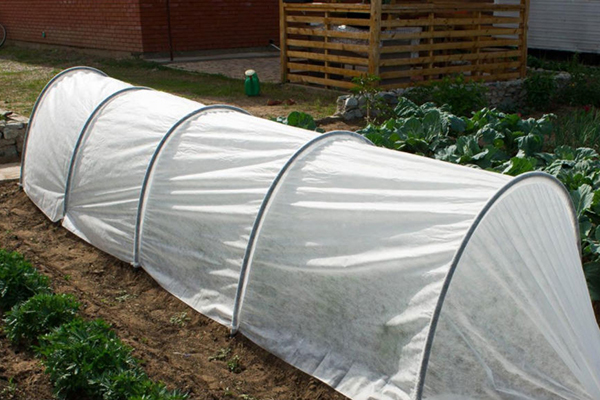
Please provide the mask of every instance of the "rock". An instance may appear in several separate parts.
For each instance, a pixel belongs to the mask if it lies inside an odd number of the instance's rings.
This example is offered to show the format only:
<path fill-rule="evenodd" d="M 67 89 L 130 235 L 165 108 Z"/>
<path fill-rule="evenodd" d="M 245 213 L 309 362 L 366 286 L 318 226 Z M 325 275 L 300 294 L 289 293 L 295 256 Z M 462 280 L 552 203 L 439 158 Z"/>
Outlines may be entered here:
<path fill-rule="evenodd" d="M 387 104 L 394 105 L 398 103 L 398 98 L 394 93 L 390 92 L 380 92 L 376 94 L 376 96 L 386 102 Z"/>
<path fill-rule="evenodd" d="M 4 130 L 3 135 L 5 139 L 15 139 L 20 135 L 24 135 L 25 133 L 25 126 L 23 123 L 19 122 L 10 122 L 10 120 L 4 128 Z"/>
<path fill-rule="evenodd" d="M 347 98 L 345 102 L 345 110 L 351 110 L 358 107 L 359 103 L 358 99 L 356 97 L 352 96 L 352 97 Z"/>
<path fill-rule="evenodd" d="M 347 111 L 343 116 L 344 120 L 348 121 L 350 120 L 357 119 L 362 117 L 362 114 L 360 110 L 358 109 L 354 109 L 356 110 Z"/>
<path fill-rule="evenodd" d="M 16 144 L 16 140 L 14 139 L 0 139 L 0 149 L 11 146 L 15 146 Z"/>
<path fill-rule="evenodd" d="M 18 161 L 19 159 L 17 151 L 15 147 L 11 146 L 12 147 L 0 148 L 0 164 L 8 163 Z"/>

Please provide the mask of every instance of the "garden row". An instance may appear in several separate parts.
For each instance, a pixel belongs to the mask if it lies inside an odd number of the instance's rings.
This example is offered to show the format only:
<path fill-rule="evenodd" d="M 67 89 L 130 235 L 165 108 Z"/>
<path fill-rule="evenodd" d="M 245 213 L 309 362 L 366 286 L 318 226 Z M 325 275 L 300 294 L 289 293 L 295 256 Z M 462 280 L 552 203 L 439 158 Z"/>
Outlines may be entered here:
<path fill-rule="evenodd" d="M 123 344 L 107 323 L 101 320 L 87 321 L 78 315 L 80 304 L 72 295 L 53 293 L 48 278 L 40 273 L 18 253 L 0 250 L 0 311 L 4 311 L 3 329 L 6 336 L 15 346 L 22 346 L 39 356 L 54 387 L 55 396 L 62 399 L 81 398 L 104 400 L 185 400 L 187 395 L 176 390 L 170 392 L 164 384 L 153 382 L 142 369 L 139 361 L 132 356 L 132 349 Z"/>

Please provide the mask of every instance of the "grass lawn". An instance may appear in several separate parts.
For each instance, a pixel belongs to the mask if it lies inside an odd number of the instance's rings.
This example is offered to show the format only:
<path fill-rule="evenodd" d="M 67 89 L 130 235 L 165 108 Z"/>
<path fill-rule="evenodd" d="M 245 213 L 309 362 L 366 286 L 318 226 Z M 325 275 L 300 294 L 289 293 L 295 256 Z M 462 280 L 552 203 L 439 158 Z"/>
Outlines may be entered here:
<path fill-rule="evenodd" d="M 335 102 L 340 92 L 289 85 L 261 83 L 262 93 L 260 97 L 250 98 L 244 95 L 243 81 L 222 76 L 176 70 L 156 63 L 137 59 L 122 59 L 118 60 L 86 54 L 73 50 L 53 49 L 36 49 L 7 45 L 0 49 L 0 107 L 7 108 L 17 113 L 29 116 L 38 95 L 48 81 L 60 71 L 70 67 L 82 65 L 90 66 L 100 69 L 112 77 L 139 86 L 145 86 L 171 93 L 207 104 L 223 103 L 237 105 L 258 116 L 267 117 L 285 115 L 294 110 L 301 110 L 319 118 L 331 115 L 335 112 Z M 284 105 L 268 107 L 266 105 L 268 99 L 279 100 L 293 99 L 297 104 L 291 106 Z"/>

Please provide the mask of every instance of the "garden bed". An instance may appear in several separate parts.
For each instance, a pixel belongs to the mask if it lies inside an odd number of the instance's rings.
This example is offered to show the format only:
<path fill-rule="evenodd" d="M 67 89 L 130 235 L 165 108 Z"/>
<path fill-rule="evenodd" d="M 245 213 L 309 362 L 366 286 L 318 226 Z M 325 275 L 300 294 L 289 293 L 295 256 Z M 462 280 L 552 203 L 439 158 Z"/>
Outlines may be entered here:
<path fill-rule="evenodd" d="M 143 361 L 143 367 L 152 379 L 165 382 L 171 389 L 177 388 L 190 392 L 190 399 L 283 399 L 344 399 L 340 394 L 254 345 L 240 335 L 230 339 L 228 329 L 192 310 L 158 286 L 142 269 L 136 269 L 90 246 L 56 224 L 47 220 L 18 187 L 16 181 L 0 182 L 0 248 L 19 251 L 44 274 L 50 276 L 56 292 L 74 294 L 82 304 L 82 314 L 88 319 L 101 318 L 112 324 L 119 337 L 135 349 L 134 355 Z M 0 399 L 51 399 L 51 386 L 40 365 L 33 355 L 12 347 L 3 334 L 0 338 Z M 238 355 L 242 370 L 238 373 L 230 372 L 226 360 L 209 360 L 229 348 L 231 356 Z"/>

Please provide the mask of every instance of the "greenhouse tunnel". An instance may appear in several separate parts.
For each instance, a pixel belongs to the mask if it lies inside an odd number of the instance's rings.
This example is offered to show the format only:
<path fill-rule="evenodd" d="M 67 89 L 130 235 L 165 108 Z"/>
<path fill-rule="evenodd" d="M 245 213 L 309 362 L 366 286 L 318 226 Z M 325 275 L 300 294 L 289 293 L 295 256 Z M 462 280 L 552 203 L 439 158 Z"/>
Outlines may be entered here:
<path fill-rule="evenodd" d="M 600 399 L 600 338 L 581 265 L 577 219 L 568 193 L 553 176 L 529 172 L 516 178 L 377 147 L 358 134 L 340 131 L 321 134 L 251 116 L 239 108 L 222 105 L 205 105 L 173 95 L 120 82 L 90 67 L 77 67 L 59 73 L 46 87 L 35 104 L 25 142 L 20 184 L 33 202 L 51 219 L 99 249 L 146 271 L 166 290 L 202 314 L 246 336 L 260 346 L 353 399 Z"/>

